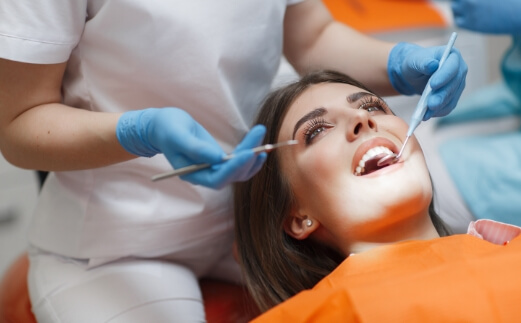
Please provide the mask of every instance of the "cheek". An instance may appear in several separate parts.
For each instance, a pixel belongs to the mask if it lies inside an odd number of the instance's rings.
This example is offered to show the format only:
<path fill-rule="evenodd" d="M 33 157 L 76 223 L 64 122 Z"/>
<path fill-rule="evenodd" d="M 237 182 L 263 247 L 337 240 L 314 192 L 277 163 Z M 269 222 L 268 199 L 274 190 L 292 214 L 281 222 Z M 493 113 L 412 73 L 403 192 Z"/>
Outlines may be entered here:
<path fill-rule="evenodd" d="M 402 119 L 396 116 L 390 115 L 385 115 L 387 116 L 382 116 L 375 118 L 377 121 L 379 131 L 385 131 L 395 135 L 396 136 L 401 139 L 404 139 L 408 130 L 408 124 Z"/>
<path fill-rule="evenodd" d="M 322 190 L 330 194 L 333 188 L 338 188 L 346 184 L 342 179 L 350 173 L 351 165 L 348 157 L 349 155 L 345 144 L 334 136 L 330 136 L 325 138 L 319 143 L 309 149 L 298 157 L 295 167 L 303 181 L 303 185 L 315 190 Z"/>
<path fill-rule="evenodd" d="M 343 155 L 332 145 L 322 145 L 322 147 L 313 147 L 295 158 L 294 162 L 285 164 L 285 169 L 289 175 L 289 179 L 298 202 L 301 208 L 306 209 L 309 215 L 318 213 L 328 209 L 338 192 L 345 191 L 347 183 L 344 179 L 349 171 L 349 164 L 346 158 L 338 157 Z"/>
<path fill-rule="evenodd" d="M 293 171 L 296 180 L 294 190 L 298 202 L 302 212 L 318 219 L 328 232 L 332 233 L 338 231 L 345 233 L 346 227 L 350 226 L 351 218 L 358 218 L 358 214 L 364 213 L 364 206 L 359 203 L 363 195 L 356 187 L 354 182 L 355 176 L 351 174 L 351 167 L 347 157 L 343 158 L 344 154 L 338 152 L 341 148 L 332 144 L 323 146 L 327 149 L 313 152 L 306 156 L 301 156 Z"/>

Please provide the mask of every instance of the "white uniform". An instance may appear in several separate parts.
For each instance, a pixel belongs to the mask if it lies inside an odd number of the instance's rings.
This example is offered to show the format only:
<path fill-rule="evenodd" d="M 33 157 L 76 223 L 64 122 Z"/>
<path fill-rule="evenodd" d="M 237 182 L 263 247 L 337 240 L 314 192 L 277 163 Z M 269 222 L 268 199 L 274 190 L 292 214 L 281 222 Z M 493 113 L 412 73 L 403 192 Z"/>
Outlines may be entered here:
<path fill-rule="evenodd" d="M 47 0 L 37 1 L 1 0 L 0 5 L 0 57 L 23 62 L 46 64 L 68 61 L 63 87 L 64 104 L 88 110 L 115 112 L 154 107 L 178 107 L 185 110 L 214 136 L 225 151 L 231 151 L 249 129 L 259 103 L 269 90 L 281 58 L 283 19 L 286 6 L 302 0 L 188 0 Z M 196 321 L 203 317 L 196 277 L 209 275 L 237 277 L 237 271 L 231 270 L 225 258 L 229 258 L 233 229 L 230 187 L 217 191 L 192 185 L 177 178 L 151 183 L 150 176 L 172 169 L 166 159 L 159 155 L 151 158 L 139 158 L 107 167 L 88 170 L 52 173 L 44 186 L 29 234 L 30 243 L 36 248 L 31 252 L 30 290 L 34 310 L 41 321 L 86 322 L 104 322 L 121 317 L 125 313 L 134 318 L 140 317 L 132 309 L 143 308 L 143 304 L 165 304 L 164 299 L 196 299 Z M 147 313 L 145 322 L 175 321 L 176 306 L 169 303 L 163 307 L 169 311 L 151 319 L 150 313 L 162 312 L 158 307 Z M 191 306 L 179 305 L 191 316 Z M 99 310 L 101 314 L 95 318 L 89 315 Z M 149 281 L 150 276 L 158 279 L 154 284 Z M 183 281 L 185 287 L 172 282 Z M 109 289 L 111 297 L 103 298 Z M 128 280 L 136 284 L 130 289 Z M 126 301 L 113 302 L 121 297 Z M 132 322 L 125 316 L 122 321 Z"/>

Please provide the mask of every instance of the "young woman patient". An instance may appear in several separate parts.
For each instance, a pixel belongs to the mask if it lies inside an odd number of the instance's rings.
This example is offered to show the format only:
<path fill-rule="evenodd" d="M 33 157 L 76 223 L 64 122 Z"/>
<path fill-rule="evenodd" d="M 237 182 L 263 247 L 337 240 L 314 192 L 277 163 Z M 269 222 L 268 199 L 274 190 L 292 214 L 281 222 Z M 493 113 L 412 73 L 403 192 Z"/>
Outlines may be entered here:
<path fill-rule="evenodd" d="M 261 107 L 257 122 L 267 126 L 265 144 L 297 139 L 299 144 L 272 151 L 261 171 L 249 181 L 237 184 L 235 188 L 236 233 L 238 257 L 245 273 L 247 286 L 261 311 L 265 311 L 304 290 L 311 288 L 341 264 L 377 248 L 403 241 L 423 241 L 450 235 L 450 231 L 434 211 L 432 184 L 420 145 L 414 137 L 410 139 L 399 162 L 385 167 L 377 167 L 377 161 L 388 153 L 398 153 L 406 136 L 408 124 L 394 114 L 384 101 L 363 85 L 345 75 L 331 71 L 320 71 L 308 75 L 299 80 L 272 93 Z"/>

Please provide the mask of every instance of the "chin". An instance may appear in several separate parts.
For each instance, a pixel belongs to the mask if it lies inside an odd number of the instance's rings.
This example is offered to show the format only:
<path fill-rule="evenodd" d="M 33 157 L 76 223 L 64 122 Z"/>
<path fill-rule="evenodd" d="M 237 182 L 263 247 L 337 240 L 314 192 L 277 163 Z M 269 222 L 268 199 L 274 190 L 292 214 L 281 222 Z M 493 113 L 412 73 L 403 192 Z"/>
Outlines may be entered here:
<path fill-rule="evenodd" d="M 372 236 L 373 242 L 390 242 L 386 239 L 401 234 L 402 229 L 413 227 L 420 221 L 424 221 L 428 216 L 428 211 L 432 195 L 426 193 L 425 195 L 405 196 L 394 196 L 399 200 L 388 199 L 381 204 L 380 212 L 376 212 L 368 216 L 366 221 L 357 230 L 367 236 Z"/>
<path fill-rule="evenodd" d="M 402 214 L 404 215 L 418 213 L 428 208 L 431 202 L 433 194 L 432 183 L 430 179 L 428 171 L 423 167 L 418 169 L 413 168 L 412 170 L 403 168 L 402 170 L 396 172 L 397 176 L 393 176 L 393 180 L 387 180 L 380 183 L 377 195 L 379 197 L 377 202 L 381 204 L 380 210 L 387 215 L 392 215 Z"/>
<path fill-rule="evenodd" d="M 413 163 L 398 163 L 385 168 L 377 172 L 364 176 L 357 177 L 358 183 L 367 187 L 379 197 L 390 198 L 396 202 L 402 199 L 408 199 L 409 196 L 414 196 L 418 195 L 423 196 L 427 195 L 432 196 L 432 184 L 429 173 L 426 167 Z"/>

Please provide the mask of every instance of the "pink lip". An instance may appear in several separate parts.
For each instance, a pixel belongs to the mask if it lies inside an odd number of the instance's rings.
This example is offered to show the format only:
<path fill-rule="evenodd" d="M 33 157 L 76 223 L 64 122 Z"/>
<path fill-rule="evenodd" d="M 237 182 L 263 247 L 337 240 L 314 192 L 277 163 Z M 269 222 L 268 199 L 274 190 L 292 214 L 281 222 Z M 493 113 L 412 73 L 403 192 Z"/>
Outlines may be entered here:
<path fill-rule="evenodd" d="M 402 161 L 400 161 L 396 163 L 385 167 L 375 171 L 369 174 L 362 176 L 365 179 L 376 177 L 390 173 L 404 166 L 404 162 Z"/>
<path fill-rule="evenodd" d="M 383 137 L 378 137 L 366 141 L 361 144 L 357 149 L 353 157 L 352 166 L 352 172 L 354 173 L 356 168 L 364 154 L 370 149 L 377 146 L 381 146 L 386 147 L 396 154 L 398 153 L 398 148 L 395 143 L 388 139 Z"/>

